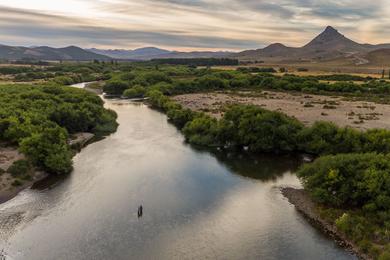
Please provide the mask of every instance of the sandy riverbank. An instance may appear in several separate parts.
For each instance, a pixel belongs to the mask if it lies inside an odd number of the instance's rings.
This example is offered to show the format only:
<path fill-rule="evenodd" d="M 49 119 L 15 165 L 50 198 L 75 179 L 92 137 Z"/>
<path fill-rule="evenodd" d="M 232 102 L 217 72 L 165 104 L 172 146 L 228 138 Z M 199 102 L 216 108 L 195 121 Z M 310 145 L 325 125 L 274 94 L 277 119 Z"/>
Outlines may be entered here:
<path fill-rule="evenodd" d="M 19 185 L 12 185 L 17 180 L 11 174 L 6 171 L 15 161 L 26 159 L 24 155 L 20 153 L 16 147 L 0 147 L 0 168 L 3 172 L 0 176 L 0 204 L 14 197 L 21 191 L 27 188 L 32 186 L 35 182 L 41 180 L 47 176 L 47 174 L 43 172 L 39 171 L 32 171 L 30 176 L 31 178 L 27 180 L 23 180 Z"/>
<path fill-rule="evenodd" d="M 368 129 L 377 128 L 390 129 L 390 105 L 380 104 L 371 102 L 357 101 L 347 101 L 340 97 L 317 95 L 311 95 L 299 93 L 294 94 L 283 92 L 265 91 L 261 92 L 218 93 L 201 93 L 180 95 L 173 97 L 174 100 L 186 107 L 196 111 L 203 111 L 217 118 L 221 117 L 223 107 L 229 104 L 251 104 L 260 106 L 272 111 L 280 111 L 288 115 L 296 118 L 306 125 L 310 125 L 317 121 L 326 121 L 333 122 L 339 126 L 349 126 L 353 128 L 364 130 Z"/>
<path fill-rule="evenodd" d="M 2 173 L 0 173 L 0 204 L 5 202 L 11 199 L 17 195 L 21 191 L 31 187 L 35 183 L 44 179 L 49 175 L 43 171 L 33 170 L 30 174 L 30 179 L 19 180 L 19 179 L 14 177 L 9 173 L 7 171 L 12 164 L 16 161 L 26 159 L 24 155 L 18 151 L 17 147 L 4 146 L 4 144 L 0 144 L 0 168 Z M 68 142 L 71 147 L 78 150 L 86 146 L 90 140 L 95 136 L 91 133 L 76 133 L 72 137 Z M 21 181 L 17 186 L 13 183 L 17 180 Z"/>
<path fill-rule="evenodd" d="M 302 189 L 298 189 L 286 187 L 281 189 L 283 195 L 287 198 L 289 202 L 295 206 L 295 208 L 307 218 L 310 223 L 317 227 L 336 241 L 338 245 L 342 246 L 354 254 L 360 259 L 368 260 L 372 258 L 359 251 L 358 247 L 354 243 L 348 239 L 341 233 L 337 229 L 333 223 L 329 223 L 320 217 L 317 212 L 317 208 L 316 204 L 312 201 L 306 191 Z"/>

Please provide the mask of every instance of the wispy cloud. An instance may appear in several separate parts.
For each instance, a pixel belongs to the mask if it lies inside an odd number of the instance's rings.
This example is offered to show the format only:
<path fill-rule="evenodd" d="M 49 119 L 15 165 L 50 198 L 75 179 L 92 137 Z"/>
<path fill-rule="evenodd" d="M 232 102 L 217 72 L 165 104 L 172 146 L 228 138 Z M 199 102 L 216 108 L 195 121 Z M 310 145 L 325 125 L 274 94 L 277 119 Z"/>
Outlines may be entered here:
<path fill-rule="evenodd" d="M 84 46 L 133 48 L 148 45 L 152 45 L 173 49 L 240 49 L 257 48 L 273 42 L 281 42 L 294 46 L 302 45 L 328 25 L 333 25 L 356 40 L 375 43 L 390 42 L 390 35 L 386 33 L 390 24 L 390 9 L 386 4 L 387 0 L 368 1 L 364 0 L 224 0 L 182 0 L 99 0 L 95 1 L 79 0 L 30 0 L 0 0 L 0 38 L 3 44 L 28 45 L 47 45 L 60 46 L 73 44 Z"/>

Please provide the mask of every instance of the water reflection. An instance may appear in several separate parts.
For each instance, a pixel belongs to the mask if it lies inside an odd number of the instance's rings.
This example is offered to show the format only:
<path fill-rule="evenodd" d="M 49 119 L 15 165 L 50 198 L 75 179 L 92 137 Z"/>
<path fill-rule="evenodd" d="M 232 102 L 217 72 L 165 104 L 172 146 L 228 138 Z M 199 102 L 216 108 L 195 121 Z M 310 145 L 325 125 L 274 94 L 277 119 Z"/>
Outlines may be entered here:
<path fill-rule="evenodd" d="M 301 155 L 283 154 L 253 154 L 240 151 L 230 151 L 214 149 L 207 149 L 194 145 L 186 144 L 199 153 L 207 154 L 217 159 L 221 164 L 225 166 L 234 174 L 247 178 L 263 181 L 274 181 L 288 172 L 295 172 L 303 163 Z"/>
<path fill-rule="evenodd" d="M 14 259 L 214 259 L 349 259 L 353 258 L 310 226 L 280 194 L 279 187 L 283 185 L 300 186 L 299 181 L 292 172 L 300 161 L 287 157 L 248 156 L 200 151 L 184 144 L 183 136 L 172 125 L 168 124 L 164 115 L 152 110 L 141 104 L 130 104 L 125 101 L 109 100 L 107 106 L 117 111 L 120 125 L 116 133 L 101 141 L 88 146 L 74 158 L 74 172 L 63 180 L 49 184 L 50 189 L 30 190 L 23 192 L 13 200 L 0 205 L 0 230 L 2 216 L 15 215 L 15 224 L 6 239 L 0 235 L 0 243 Z M 136 211 L 140 204 L 144 207 L 143 217 L 138 219 Z"/>
<path fill-rule="evenodd" d="M 218 160 L 218 161 L 227 166 L 232 173 L 241 175 L 241 176 L 266 182 L 269 181 L 274 181 L 278 178 L 289 172 L 295 172 L 301 164 L 300 156 L 286 155 L 280 155 L 254 154 L 254 155 L 243 153 L 245 154 L 232 153 L 218 152 L 213 154 Z"/>

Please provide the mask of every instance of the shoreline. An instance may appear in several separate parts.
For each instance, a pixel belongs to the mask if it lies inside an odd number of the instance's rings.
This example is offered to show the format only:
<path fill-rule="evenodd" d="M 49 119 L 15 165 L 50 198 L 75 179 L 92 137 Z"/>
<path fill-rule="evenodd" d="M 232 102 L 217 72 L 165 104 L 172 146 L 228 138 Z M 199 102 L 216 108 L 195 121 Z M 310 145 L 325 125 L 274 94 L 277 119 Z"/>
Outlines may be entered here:
<path fill-rule="evenodd" d="M 266 90 L 259 92 L 253 90 L 232 92 L 220 92 L 216 91 L 201 93 L 195 93 L 176 95 L 171 99 L 184 107 L 195 111 L 204 112 L 213 117 L 218 119 L 222 117 L 224 112 L 224 106 L 232 104 L 255 105 L 271 111 L 278 111 L 297 119 L 305 125 L 310 126 L 319 121 L 324 121 L 331 122 L 340 127 L 349 127 L 363 131 L 375 128 L 386 129 L 390 129 L 390 105 L 371 101 L 353 100 L 336 94 L 332 96 L 318 94 L 307 94 L 300 92 L 297 93 L 284 91 Z"/>
<path fill-rule="evenodd" d="M 21 192 L 32 187 L 35 184 L 51 176 L 47 173 L 42 171 L 34 171 L 34 175 L 31 180 L 25 181 L 19 186 L 14 186 L 10 189 L 0 190 L 0 205 L 14 198 Z M 88 146 L 90 140 L 96 136 L 91 133 L 78 133 L 74 135 L 76 139 L 70 139 L 68 142 L 71 148 L 76 151 L 74 155 L 81 151 L 84 147 Z"/>
<path fill-rule="evenodd" d="M 367 260 L 371 260 L 372 258 L 360 251 L 356 245 L 343 234 L 339 232 L 334 224 L 328 222 L 319 216 L 316 209 L 316 205 L 311 199 L 305 190 L 288 187 L 284 187 L 286 188 L 281 188 L 281 192 L 284 197 L 294 206 L 296 210 L 304 216 L 310 223 L 328 236 L 336 242 L 339 246 L 344 248 L 348 251 L 353 254 L 360 259 Z"/>
<path fill-rule="evenodd" d="M 12 199 L 18 195 L 18 194 L 24 190 L 31 188 L 35 183 L 43 180 L 49 176 L 50 175 L 44 172 L 35 172 L 33 179 L 29 181 L 25 181 L 22 185 L 14 187 L 10 190 L 1 190 L 0 193 L 0 204 L 2 204 Z"/>
<path fill-rule="evenodd" d="M 12 189 L 2 190 L 0 188 L 0 205 L 14 198 L 21 192 L 32 187 L 35 184 L 46 179 L 51 176 L 47 173 L 39 171 L 35 171 L 32 180 L 27 181 L 23 182 L 21 186 L 13 186 Z M 95 139 L 95 135 L 91 133 L 77 133 L 73 135 L 73 138 L 68 139 L 68 143 L 71 149 L 75 151 L 74 156 L 79 152 L 85 147 L 89 145 L 91 140 Z M 98 95 L 101 94 L 99 90 L 91 88 L 88 88 L 88 85 L 95 82 L 86 82 L 84 87 L 80 88 L 94 93 Z M 75 84 L 71 86 L 78 85 L 83 83 L 78 83 L 80 84 Z"/>

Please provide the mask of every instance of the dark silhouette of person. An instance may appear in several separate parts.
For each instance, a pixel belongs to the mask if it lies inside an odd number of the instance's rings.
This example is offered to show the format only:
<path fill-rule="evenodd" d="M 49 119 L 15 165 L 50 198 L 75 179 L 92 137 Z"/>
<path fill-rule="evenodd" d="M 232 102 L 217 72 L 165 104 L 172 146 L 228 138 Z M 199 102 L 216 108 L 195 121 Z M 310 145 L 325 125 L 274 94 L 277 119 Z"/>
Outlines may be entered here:
<path fill-rule="evenodd" d="M 142 217 L 143 213 L 143 207 L 141 204 L 138 208 L 138 218 Z"/>

